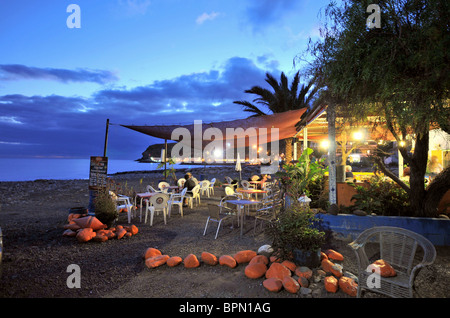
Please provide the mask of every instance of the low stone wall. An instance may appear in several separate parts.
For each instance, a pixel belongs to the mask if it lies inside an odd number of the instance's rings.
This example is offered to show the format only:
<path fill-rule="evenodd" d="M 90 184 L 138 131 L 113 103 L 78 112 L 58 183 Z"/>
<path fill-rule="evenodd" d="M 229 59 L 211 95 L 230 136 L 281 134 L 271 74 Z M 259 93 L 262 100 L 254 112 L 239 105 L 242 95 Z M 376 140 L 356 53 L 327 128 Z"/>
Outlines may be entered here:
<path fill-rule="evenodd" d="M 342 214 L 335 215 L 327 214 L 317 214 L 317 217 L 323 220 L 323 225 L 325 229 L 332 230 L 339 237 L 352 240 L 356 239 L 359 234 L 366 229 L 378 226 L 390 226 L 404 228 L 417 233 L 425 237 L 436 246 L 450 246 L 450 220 L 446 219 L 436 218 L 399 217 L 393 216 L 362 216 Z"/>

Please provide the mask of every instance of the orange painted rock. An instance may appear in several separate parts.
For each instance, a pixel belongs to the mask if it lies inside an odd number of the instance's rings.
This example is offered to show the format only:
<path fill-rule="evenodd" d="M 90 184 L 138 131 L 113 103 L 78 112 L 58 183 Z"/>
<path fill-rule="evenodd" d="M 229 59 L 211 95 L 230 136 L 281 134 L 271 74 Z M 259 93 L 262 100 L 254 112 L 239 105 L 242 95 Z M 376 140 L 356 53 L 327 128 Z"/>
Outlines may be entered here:
<path fill-rule="evenodd" d="M 300 276 L 298 279 L 298 283 L 299 283 L 301 287 L 308 288 L 309 286 L 309 280 L 307 278 Z"/>
<path fill-rule="evenodd" d="M 395 270 L 391 265 L 384 261 L 385 260 L 380 259 L 369 265 L 369 269 L 374 273 L 378 273 L 380 276 L 385 277 L 392 277 L 396 276 L 396 274 Z"/>
<path fill-rule="evenodd" d="M 333 276 L 326 276 L 324 282 L 325 288 L 328 292 L 335 293 L 337 292 L 338 288 L 338 280 Z"/>
<path fill-rule="evenodd" d="M 295 268 L 296 270 L 297 265 L 291 261 L 287 260 L 284 260 L 281 264 L 288 268 L 289 269 L 293 272 L 295 272 Z"/>
<path fill-rule="evenodd" d="M 174 256 L 167 259 L 166 264 L 170 267 L 174 267 L 178 265 L 182 262 L 182 258 L 178 256 Z"/>
<path fill-rule="evenodd" d="M 280 262 L 282 261 L 280 257 L 276 255 L 271 255 L 270 258 L 270 262 L 272 263 L 276 262 Z"/>
<path fill-rule="evenodd" d="M 197 257 L 193 254 L 189 254 L 184 260 L 184 264 L 185 268 L 195 268 L 200 266 L 200 263 Z"/>
<path fill-rule="evenodd" d="M 273 278 L 269 278 L 263 281 L 263 286 L 268 290 L 272 292 L 278 292 L 282 289 L 283 285 L 283 283 L 281 279 L 276 278 L 272 277 Z"/>
<path fill-rule="evenodd" d="M 245 271 L 244 272 L 247 277 L 252 279 L 256 279 L 261 277 L 264 276 L 267 270 L 267 266 L 263 263 L 260 263 L 257 262 L 250 264 L 245 267 Z"/>
<path fill-rule="evenodd" d="M 111 230 L 107 230 L 107 232 L 105 232 L 105 236 L 109 237 L 107 238 L 110 239 L 115 238 L 116 234 L 112 231 Z"/>
<path fill-rule="evenodd" d="M 357 290 L 358 286 L 355 281 L 351 278 L 347 277 L 341 277 L 339 280 L 339 288 L 347 294 L 354 297 L 357 295 Z"/>
<path fill-rule="evenodd" d="M 271 277 L 277 278 L 281 280 L 286 276 L 291 276 L 291 271 L 286 267 L 280 263 L 272 263 L 267 271 L 266 270 L 265 277 L 268 278 L 273 278 Z"/>
<path fill-rule="evenodd" d="M 132 235 L 136 235 L 138 232 L 138 228 L 134 225 L 130 225 L 132 226 L 128 226 L 124 227 L 127 231 L 128 232 L 132 234 Z"/>
<path fill-rule="evenodd" d="M 145 265 L 149 268 L 155 268 L 160 266 L 166 264 L 167 260 L 170 258 L 169 255 L 157 255 L 159 256 L 154 256 L 146 259 L 145 261 Z"/>
<path fill-rule="evenodd" d="M 121 228 L 117 230 L 116 233 L 116 238 L 119 239 L 123 238 L 127 232 L 124 228 Z"/>
<path fill-rule="evenodd" d="M 246 263 L 250 262 L 252 258 L 256 256 L 258 254 L 254 251 L 250 250 L 244 250 L 238 252 L 233 256 L 234 258 L 238 264 Z"/>
<path fill-rule="evenodd" d="M 70 229 L 68 229 L 63 232 L 63 236 L 70 237 L 74 237 L 78 234 L 76 232 Z"/>
<path fill-rule="evenodd" d="M 236 261 L 232 256 L 228 255 L 221 255 L 219 259 L 219 264 L 222 265 L 227 266 L 231 268 L 235 268 L 237 266 L 237 262 Z"/>
<path fill-rule="evenodd" d="M 324 252 L 328 258 L 337 261 L 343 261 L 343 255 L 339 253 L 332 249 L 329 249 Z"/>
<path fill-rule="evenodd" d="M 310 279 L 312 277 L 313 273 L 311 269 L 305 266 L 297 266 L 295 270 L 295 274 L 300 277 L 305 277 L 303 278 Z"/>
<path fill-rule="evenodd" d="M 333 272 L 331 270 L 332 266 L 334 266 L 334 262 L 333 264 L 330 260 L 326 259 L 323 259 L 321 262 L 321 266 L 324 271 L 328 273 L 329 273 Z"/>
<path fill-rule="evenodd" d="M 201 256 L 201 260 L 206 264 L 214 266 L 218 264 L 218 260 L 216 256 L 210 253 L 206 252 L 202 252 Z"/>
<path fill-rule="evenodd" d="M 78 218 L 73 220 L 76 224 L 82 228 L 92 228 L 94 231 L 106 228 L 106 225 L 99 221 L 96 217 L 92 216 L 85 216 L 87 217 Z"/>
<path fill-rule="evenodd" d="M 78 231 L 76 230 L 81 229 L 81 227 L 73 221 L 71 221 L 71 222 L 65 225 L 64 224 L 64 229 L 69 229 L 73 231 Z"/>
<path fill-rule="evenodd" d="M 341 270 L 343 270 L 342 266 L 338 265 L 339 264 L 334 264 L 331 268 L 331 270 L 330 268 L 332 274 L 338 278 L 342 277 L 343 275 L 343 271 Z"/>
<path fill-rule="evenodd" d="M 320 254 L 321 260 L 326 259 L 328 259 L 328 257 L 325 253 L 321 251 Z"/>
<path fill-rule="evenodd" d="M 293 278 L 289 276 L 285 276 L 282 281 L 283 285 L 283 286 L 288 292 L 292 293 L 296 293 L 299 291 L 300 287 L 299 283 Z"/>
<path fill-rule="evenodd" d="M 143 258 L 146 259 L 150 258 L 155 256 L 162 255 L 161 251 L 155 248 L 151 248 L 150 246 L 144 253 Z"/>
<path fill-rule="evenodd" d="M 262 263 L 266 265 L 270 264 L 269 263 L 269 258 L 267 256 L 263 255 L 255 255 L 257 256 L 253 257 L 249 263 L 250 264 L 258 263 Z"/>
<path fill-rule="evenodd" d="M 96 235 L 92 228 L 86 228 L 79 230 L 76 236 L 77 240 L 80 242 L 85 242 L 89 241 L 95 237 Z"/>
<path fill-rule="evenodd" d="M 96 236 L 91 240 L 98 242 L 104 242 L 108 240 L 108 237 L 104 234 L 100 233 L 96 233 Z"/>

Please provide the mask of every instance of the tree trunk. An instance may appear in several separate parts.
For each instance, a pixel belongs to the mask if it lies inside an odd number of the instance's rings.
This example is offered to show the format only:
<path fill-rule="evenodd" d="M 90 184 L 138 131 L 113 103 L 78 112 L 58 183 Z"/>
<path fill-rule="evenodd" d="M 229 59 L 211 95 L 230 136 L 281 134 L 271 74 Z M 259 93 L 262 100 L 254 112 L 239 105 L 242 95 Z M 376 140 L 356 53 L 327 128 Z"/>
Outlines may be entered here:
<path fill-rule="evenodd" d="M 293 138 L 288 138 L 286 139 L 285 140 L 285 156 L 286 164 L 290 164 L 293 158 L 293 151 L 292 144 Z"/>
<path fill-rule="evenodd" d="M 442 198 L 445 194 L 450 188 L 450 166 L 449 166 L 435 177 L 429 186 L 427 187 L 426 192 L 424 207 L 424 212 L 425 216 L 430 217 L 436 217 L 438 214 L 438 206 Z"/>
<path fill-rule="evenodd" d="M 409 197 L 411 210 L 414 216 L 425 216 L 424 204 L 425 200 L 425 193 L 426 195 L 424 180 L 426 171 L 428 155 L 429 143 L 429 131 L 427 128 L 422 134 L 418 134 L 416 140 L 414 152 L 411 157 L 410 172 L 410 195 Z"/>

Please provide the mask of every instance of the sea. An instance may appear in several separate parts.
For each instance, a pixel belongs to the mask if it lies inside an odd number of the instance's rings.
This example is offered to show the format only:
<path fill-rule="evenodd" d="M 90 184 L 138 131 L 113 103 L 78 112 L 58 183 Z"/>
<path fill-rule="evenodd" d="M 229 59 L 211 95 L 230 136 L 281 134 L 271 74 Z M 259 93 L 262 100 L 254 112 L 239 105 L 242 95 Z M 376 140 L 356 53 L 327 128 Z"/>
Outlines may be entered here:
<path fill-rule="evenodd" d="M 18 159 L 4 158 L 0 158 L 0 181 L 32 181 L 40 179 L 53 179 L 58 180 L 81 179 L 89 179 L 90 162 L 90 158 L 84 159 L 58 159 L 38 158 L 26 159 L 22 158 Z M 163 170 L 164 168 L 157 169 L 158 163 L 143 163 L 132 160 L 121 160 L 108 158 L 108 174 L 113 174 L 118 172 L 139 171 Z M 185 165 L 175 164 L 174 169 L 187 168 L 191 168 L 191 165 Z"/>

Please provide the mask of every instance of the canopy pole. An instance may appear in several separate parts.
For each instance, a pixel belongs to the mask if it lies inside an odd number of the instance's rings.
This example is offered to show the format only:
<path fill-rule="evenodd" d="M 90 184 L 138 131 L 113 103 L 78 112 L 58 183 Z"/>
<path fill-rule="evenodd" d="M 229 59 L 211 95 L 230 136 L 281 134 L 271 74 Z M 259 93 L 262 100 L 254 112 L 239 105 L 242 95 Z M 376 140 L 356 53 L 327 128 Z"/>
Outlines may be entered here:
<path fill-rule="evenodd" d="M 329 174 L 329 200 L 330 204 L 336 204 L 337 200 L 336 185 L 336 140 L 335 119 L 336 121 L 335 104 L 329 104 L 327 110 L 328 132 L 328 137 L 329 145 L 328 152 Z"/>
<path fill-rule="evenodd" d="M 107 119 L 106 124 L 105 140 L 104 143 L 104 150 L 103 157 L 106 157 L 107 151 L 108 136 L 109 132 L 109 119 Z"/>
<path fill-rule="evenodd" d="M 166 181 L 167 179 L 166 167 L 167 163 L 167 139 L 165 139 L 165 147 L 164 162 L 164 177 Z"/>

